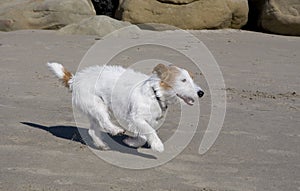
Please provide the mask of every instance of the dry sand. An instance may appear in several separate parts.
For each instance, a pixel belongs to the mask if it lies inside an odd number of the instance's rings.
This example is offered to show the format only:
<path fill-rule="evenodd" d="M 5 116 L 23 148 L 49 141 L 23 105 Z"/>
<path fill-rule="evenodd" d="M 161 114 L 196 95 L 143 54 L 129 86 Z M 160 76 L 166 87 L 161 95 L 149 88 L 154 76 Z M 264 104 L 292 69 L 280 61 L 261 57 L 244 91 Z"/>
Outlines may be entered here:
<path fill-rule="evenodd" d="M 268 190 L 288 191 L 300 190 L 300 119 L 299 115 L 300 103 L 300 38 L 280 36 L 241 31 L 193 31 L 192 33 L 201 39 L 214 55 L 224 75 L 227 94 L 227 113 L 221 134 L 209 152 L 202 156 L 197 153 L 204 126 L 208 123 L 210 101 L 208 93 L 201 101 L 201 115 L 198 130 L 189 146 L 175 159 L 159 167 L 146 170 L 129 170 L 116 167 L 105 162 L 92 153 L 89 148 L 78 140 L 71 105 L 71 95 L 50 73 L 44 64 L 48 61 L 59 61 L 72 71 L 75 71 L 82 57 L 96 40 L 94 36 L 63 36 L 51 31 L 17 31 L 8 33 L 0 33 L 1 76 L 0 93 L 0 190 L 6 191 L 61 190 L 171 190 L 241 191 Z M 167 122 L 166 128 L 172 124 Z M 209 88 L 204 84 L 204 89 Z"/>

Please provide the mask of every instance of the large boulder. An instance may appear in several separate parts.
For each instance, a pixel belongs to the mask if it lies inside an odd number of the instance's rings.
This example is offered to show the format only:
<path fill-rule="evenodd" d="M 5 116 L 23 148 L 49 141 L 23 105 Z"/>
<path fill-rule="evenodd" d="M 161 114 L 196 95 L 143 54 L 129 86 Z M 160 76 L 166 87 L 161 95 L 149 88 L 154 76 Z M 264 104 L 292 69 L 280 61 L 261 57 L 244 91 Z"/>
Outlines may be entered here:
<path fill-rule="evenodd" d="M 17 30 L 22 29 L 55 29 L 60 28 L 71 23 L 82 21 L 81 20 L 96 14 L 95 13 L 93 6 L 90 0 L 20 0 L 0 0 L 0 30 L 5 31 Z"/>
<path fill-rule="evenodd" d="M 114 19 L 107 16 L 101 15 L 103 16 L 96 16 L 86 19 L 85 19 L 78 23 L 71 24 L 60 29 L 59 32 L 64 34 L 68 34 L 89 35 L 95 35 L 101 37 L 103 37 L 108 34 L 119 29 L 130 26 L 130 30 L 139 31 L 140 29 L 136 26 L 132 25 L 128 22 L 119 21 Z"/>
<path fill-rule="evenodd" d="M 269 1 L 265 1 L 265 3 L 263 6 L 261 16 L 259 22 L 260 26 L 265 30 L 271 32 L 279 34 L 290 35 L 300 35 L 300 1 L 298 0 L 267 0 Z"/>
<path fill-rule="evenodd" d="M 246 24 L 248 15 L 248 4 L 247 0 L 123 0 L 120 6 L 117 16 L 122 20 L 137 24 L 146 23 L 161 23 L 175 26 L 184 29 L 208 29 L 231 28 L 240 28 Z"/>

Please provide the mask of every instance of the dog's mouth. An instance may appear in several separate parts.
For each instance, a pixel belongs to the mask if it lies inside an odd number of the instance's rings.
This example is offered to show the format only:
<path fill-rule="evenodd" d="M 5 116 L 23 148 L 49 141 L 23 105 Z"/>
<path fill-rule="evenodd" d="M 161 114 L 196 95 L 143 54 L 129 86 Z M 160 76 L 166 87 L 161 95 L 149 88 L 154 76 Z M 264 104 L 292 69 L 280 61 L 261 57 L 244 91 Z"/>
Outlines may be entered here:
<path fill-rule="evenodd" d="M 193 98 L 185 96 L 179 95 L 181 94 L 175 94 L 180 98 L 187 104 L 191 106 L 194 104 L 195 100 Z"/>

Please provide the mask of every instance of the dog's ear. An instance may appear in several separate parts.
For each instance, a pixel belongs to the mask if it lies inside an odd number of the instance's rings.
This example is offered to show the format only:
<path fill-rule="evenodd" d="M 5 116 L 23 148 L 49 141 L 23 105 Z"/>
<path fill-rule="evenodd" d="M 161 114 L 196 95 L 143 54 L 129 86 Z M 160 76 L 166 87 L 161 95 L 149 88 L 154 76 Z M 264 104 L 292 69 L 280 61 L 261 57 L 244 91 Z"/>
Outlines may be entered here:
<path fill-rule="evenodd" d="M 167 66 L 163 64 L 159 64 L 153 69 L 153 73 L 156 73 L 160 79 L 165 79 L 167 77 L 168 73 L 168 66 Z"/>
<path fill-rule="evenodd" d="M 192 79 L 194 79 L 194 75 L 191 71 L 187 70 L 187 71 Z"/>

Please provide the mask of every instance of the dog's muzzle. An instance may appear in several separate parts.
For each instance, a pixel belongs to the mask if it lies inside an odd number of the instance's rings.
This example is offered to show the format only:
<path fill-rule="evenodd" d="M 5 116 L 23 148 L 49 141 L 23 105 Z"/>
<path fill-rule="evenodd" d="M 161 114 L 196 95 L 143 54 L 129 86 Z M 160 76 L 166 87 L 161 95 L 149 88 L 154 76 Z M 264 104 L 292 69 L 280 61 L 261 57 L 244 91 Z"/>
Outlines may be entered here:
<path fill-rule="evenodd" d="M 185 96 L 179 95 L 181 94 L 176 94 L 178 97 L 182 99 L 185 103 L 189 105 L 193 105 L 195 101 L 193 98 Z"/>
<path fill-rule="evenodd" d="M 203 97 L 204 93 L 203 91 L 199 90 L 197 93 L 198 97 L 201 97 L 199 98 Z"/>

